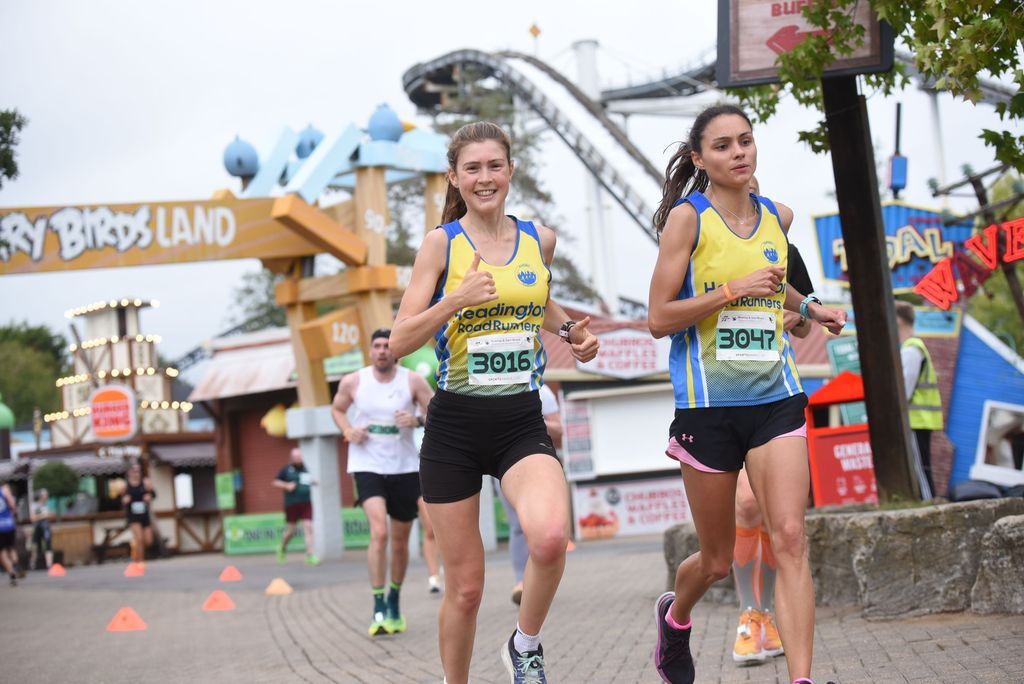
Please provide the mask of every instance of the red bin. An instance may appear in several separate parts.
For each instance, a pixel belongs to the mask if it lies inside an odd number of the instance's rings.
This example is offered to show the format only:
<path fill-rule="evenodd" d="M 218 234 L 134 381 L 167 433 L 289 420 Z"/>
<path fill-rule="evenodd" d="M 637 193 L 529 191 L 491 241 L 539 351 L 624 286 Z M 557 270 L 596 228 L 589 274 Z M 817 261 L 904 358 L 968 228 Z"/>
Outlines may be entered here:
<path fill-rule="evenodd" d="M 859 375 L 850 371 L 843 371 L 820 389 L 809 396 L 806 411 L 807 433 L 812 491 L 815 505 L 819 506 L 858 503 L 878 503 L 878 496 L 867 423 L 832 427 L 828 427 L 826 417 L 824 426 L 818 427 L 815 417 L 827 416 L 830 406 L 864 400 L 863 382 Z"/>

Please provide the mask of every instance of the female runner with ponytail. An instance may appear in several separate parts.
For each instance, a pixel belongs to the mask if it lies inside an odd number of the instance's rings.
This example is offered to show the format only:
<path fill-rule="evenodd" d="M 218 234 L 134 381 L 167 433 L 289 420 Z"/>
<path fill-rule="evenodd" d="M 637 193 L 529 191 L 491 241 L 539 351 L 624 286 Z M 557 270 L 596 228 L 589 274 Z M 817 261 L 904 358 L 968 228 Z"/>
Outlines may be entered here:
<path fill-rule="evenodd" d="M 513 168 L 508 135 L 496 124 L 481 122 L 464 126 L 455 133 L 448 149 L 449 181 L 442 226 L 428 233 L 418 254 L 389 341 L 395 356 L 404 356 L 433 338 L 438 359 L 438 390 L 430 404 L 421 451 L 420 473 L 422 493 L 446 569 L 446 586 L 439 617 L 439 648 L 447 684 L 467 683 L 484 580 L 484 552 L 479 530 L 479 500 L 483 474 L 495 476 L 518 516 L 527 541 L 529 556 L 516 629 L 499 651 L 512 683 L 546 682 L 540 632 L 564 569 L 569 523 L 566 481 L 543 420 L 538 393 L 547 357 L 539 335 L 541 327 L 562 337 L 580 362 L 595 358 L 599 342 L 587 329 L 589 318 L 574 323 L 547 294 L 556 236 L 550 229 L 504 214 Z"/>
<path fill-rule="evenodd" d="M 666 683 L 691 684 L 696 676 L 690 650 L 691 610 L 713 583 L 727 576 L 734 557 L 736 476 L 744 464 L 767 527 L 777 563 L 776 614 L 791 680 L 801 684 L 810 683 L 814 619 L 814 596 L 804 534 L 804 512 L 809 483 L 803 394 L 789 346 L 782 344 L 784 310 L 797 311 L 836 334 L 845 326 L 845 311 L 824 307 L 818 300 L 786 286 L 787 234 L 794 213 L 787 207 L 748 191 L 756 167 L 757 151 L 748 117 L 734 105 L 708 107 L 696 118 L 688 138 L 670 160 L 655 223 L 660 235 L 659 254 L 650 286 L 649 327 L 655 337 L 671 336 L 670 373 L 675 393 L 675 413 L 666 454 L 678 460 L 701 549 L 683 561 L 677 570 L 674 591 L 663 594 L 656 603 L 658 641 L 654 656 L 657 671 Z"/>

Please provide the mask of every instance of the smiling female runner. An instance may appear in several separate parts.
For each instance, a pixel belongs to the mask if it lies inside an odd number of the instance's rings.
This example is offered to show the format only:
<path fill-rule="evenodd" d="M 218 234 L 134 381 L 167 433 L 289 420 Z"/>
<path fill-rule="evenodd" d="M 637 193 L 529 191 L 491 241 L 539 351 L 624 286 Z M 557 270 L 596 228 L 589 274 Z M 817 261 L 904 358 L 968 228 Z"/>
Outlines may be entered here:
<path fill-rule="evenodd" d="M 810 683 L 814 617 L 814 596 L 804 537 L 804 512 L 809 482 L 804 409 L 806 403 L 788 344 L 782 346 L 783 310 L 797 311 L 837 334 L 845 324 L 845 312 L 825 307 L 813 296 L 805 297 L 786 283 L 787 231 L 794 217 L 791 209 L 748 191 L 758 154 L 749 120 L 740 108 L 721 104 L 704 110 L 695 120 L 688 139 L 671 158 L 655 223 L 662 239 L 650 289 L 649 326 L 656 338 L 671 334 L 670 371 L 677 405 L 666 454 L 678 460 L 701 549 L 679 564 L 674 591 L 663 594 L 656 603 L 658 641 L 654 656 L 657 670 L 666 683 L 691 684 L 696 676 L 689 646 L 692 608 L 713 583 L 727 576 L 734 556 L 736 475 L 744 464 L 768 529 L 777 564 L 776 614 L 792 681 Z"/>
<path fill-rule="evenodd" d="M 517 627 L 500 651 L 511 682 L 546 682 L 540 633 L 564 568 L 569 522 L 566 480 L 545 427 L 538 393 L 547 356 L 540 338 L 540 327 L 560 335 L 580 362 L 596 357 L 598 341 L 587 329 L 589 317 L 575 324 L 549 296 L 550 268 L 556 241 L 551 229 L 505 215 L 505 204 L 513 171 L 508 135 L 496 124 L 482 122 L 465 125 L 456 132 L 448 148 L 449 183 L 441 227 L 425 235 L 390 338 L 391 349 L 400 357 L 435 337 L 438 360 L 438 390 L 430 404 L 421 451 L 420 475 L 423 495 L 446 568 L 446 589 L 439 615 L 439 648 L 447 683 L 467 683 L 484 580 L 484 552 L 479 530 L 479 504 L 482 474 L 495 476 L 519 517 L 528 544 L 529 554 Z"/>

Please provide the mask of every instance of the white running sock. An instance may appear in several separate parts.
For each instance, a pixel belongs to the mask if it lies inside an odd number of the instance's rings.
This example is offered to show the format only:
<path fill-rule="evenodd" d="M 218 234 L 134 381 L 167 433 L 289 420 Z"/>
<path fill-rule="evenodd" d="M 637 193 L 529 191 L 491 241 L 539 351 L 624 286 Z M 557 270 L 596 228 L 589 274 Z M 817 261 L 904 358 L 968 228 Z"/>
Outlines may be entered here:
<path fill-rule="evenodd" d="M 532 636 L 524 633 L 517 623 L 516 632 L 513 639 L 513 645 L 516 651 L 521 654 L 531 651 L 536 651 L 541 642 L 540 634 Z"/>

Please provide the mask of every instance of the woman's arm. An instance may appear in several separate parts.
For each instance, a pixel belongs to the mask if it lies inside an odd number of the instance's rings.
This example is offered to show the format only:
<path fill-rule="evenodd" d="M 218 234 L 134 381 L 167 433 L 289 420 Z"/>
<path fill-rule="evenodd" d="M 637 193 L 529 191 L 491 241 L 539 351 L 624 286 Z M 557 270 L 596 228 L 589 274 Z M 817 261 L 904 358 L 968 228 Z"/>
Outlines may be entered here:
<path fill-rule="evenodd" d="M 578 360 L 585 363 L 596 357 L 599 349 L 599 343 L 596 337 L 589 331 L 590 317 L 588 316 L 581 321 L 575 323 L 570 329 L 568 338 L 573 356 Z M 549 297 L 546 304 L 543 328 L 549 332 L 558 335 L 563 324 L 571 319 L 561 306 L 554 300 Z M 554 231 L 538 223 L 537 228 L 544 259 L 549 268 L 553 260 L 557 239 Z"/>
<path fill-rule="evenodd" d="M 404 293 L 389 341 L 389 347 L 396 357 L 402 357 L 421 347 L 457 312 L 464 308 L 496 300 L 497 296 L 493 275 L 486 271 L 478 271 L 480 257 L 478 253 L 458 288 L 431 306 L 430 301 L 446 263 L 448 242 L 446 232 L 436 229 L 427 234 L 415 261 L 409 285 Z"/>
<path fill-rule="evenodd" d="M 661 237 L 658 256 L 650 286 L 648 324 L 652 335 L 659 338 L 685 329 L 726 306 L 731 301 L 725 290 L 731 293 L 733 300 L 742 296 L 767 296 L 776 290 L 784 275 L 784 268 L 771 266 L 760 269 L 744 277 L 722 284 L 707 292 L 683 299 L 677 299 L 688 270 L 691 253 L 697 234 L 697 215 L 691 204 L 682 204 L 671 211 Z"/>

